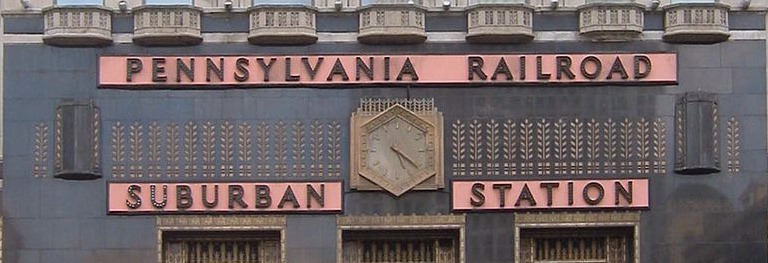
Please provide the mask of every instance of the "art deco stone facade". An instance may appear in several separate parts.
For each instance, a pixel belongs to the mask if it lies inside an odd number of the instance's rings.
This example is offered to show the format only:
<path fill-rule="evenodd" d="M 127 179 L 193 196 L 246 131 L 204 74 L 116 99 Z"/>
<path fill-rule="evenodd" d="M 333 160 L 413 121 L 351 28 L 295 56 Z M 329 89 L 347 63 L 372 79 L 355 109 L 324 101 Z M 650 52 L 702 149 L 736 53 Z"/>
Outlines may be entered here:
<path fill-rule="evenodd" d="M 425 30 L 425 18 L 427 9 L 421 5 L 411 4 L 374 4 L 362 8 L 359 13 L 359 33 L 357 38 L 359 42 L 369 44 L 414 44 L 423 43 L 427 37 Z"/>
<path fill-rule="evenodd" d="M 256 6 L 250 9 L 250 29 L 248 39 L 250 43 L 261 45 L 302 45 L 315 43 L 317 41 L 316 28 L 316 11 L 313 7 L 299 5 L 293 6 L 279 5 L 281 6 L 264 5 L 262 6 Z"/>
<path fill-rule="evenodd" d="M 643 5 L 635 3 L 622 3 L 601 2 L 597 3 L 592 3 L 581 6 L 578 10 L 579 16 L 579 33 L 583 36 L 600 41 L 623 41 L 630 40 L 639 36 L 643 32 L 644 9 Z"/>
<path fill-rule="evenodd" d="M 663 39 L 665 42 L 676 43 L 715 43 L 727 40 L 730 36 L 728 22 L 728 16 L 729 6 L 718 3 L 679 3 L 666 6 L 664 9 L 665 13 L 665 29 Z"/>
<path fill-rule="evenodd" d="M 112 44 L 111 29 L 112 19 L 111 15 L 112 13 L 109 9 L 97 6 L 54 6 L 43 10 L 45 23 L 45 32 L 43 40 L 46 44 L 60 46 L 100 46 Z"/>
<path fill-rule="evenodd" d="M 470 6 L 467 11 L 468 21 L 468 33 L 466 37 L 467 41 L 473 43 L 519 43 L 528 42 L 533 39 L 532 19 L 533 7 L 529 5 L 520 3 L 521 4 L 479 4 Z"/>
<path fill-rule="evenodd" d="M 133 42 L 140 45 L 155 46 L 175 46 L 194 45 L 202 42 L 201 29 L 201 18 L 202 10 L 196 7 L 184 5 L 161 6 L 159 5 L 145 5 L 134 9 L 134 31 Z"/>

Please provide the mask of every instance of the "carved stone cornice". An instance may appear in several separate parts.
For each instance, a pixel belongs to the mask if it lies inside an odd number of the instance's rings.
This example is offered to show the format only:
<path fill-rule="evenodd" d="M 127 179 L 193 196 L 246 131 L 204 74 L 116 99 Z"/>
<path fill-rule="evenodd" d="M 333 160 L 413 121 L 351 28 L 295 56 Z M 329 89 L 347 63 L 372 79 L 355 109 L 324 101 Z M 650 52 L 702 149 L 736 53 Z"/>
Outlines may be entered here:
<path fill-rule="evenodd" d="M 640 222 L 640 212 L 636 211 L 631 211 L 627 212 L 596 212 L 574 213 L 561 212 L 541 213 L 519 213 L 515 214 L 515 225 L 557 225 L 562 224 L 573 225 L 586 224 L 599 226 L 600 225 L 612 224 L 619 223 L 636 224 Z"/>
<path fill-rule="evenodd" d="M 532 21 L 533 7 L 527 4 L 521 3 L 488 3 L 471 5 L 467 9 L 468 32 L 466 36 L 466 40 L 471 43 L 492 43 L 496 44 L 507 43 L 522 43 L 531 41 L 534 37 L 532 26 Z"/>
<path fill-rule="evenodd" d="M 201 27 L 201 19 L 202 9 L 189 5 L 145 5 L 133 9 L 134 17 L 134 32 L 133 41 L 135 44 L 148 46 L 180 46 L 195 45 L 202 42 Z"/>
<path fill-rule="evenodd" d="M 249 9 L 250 25 L 248 40 L 251 44 L 262 45 L 306 45 L 315 43 L 317 41 L 316 26 L 316 16 L 317 10 L 313 7 L 305 5 L 257 5 Z"/>
<path fill-rule="evenodd" d="M 729 38 L 728 14 L 729 6 L 721 3 L 676 3 L 664 7 L 665 17 L 663 40 L 670 43 L 695 43 L 702 44 L 723 42 Z"/>
<path fill-rule="evenodd" d="M 417 44 L 425 42 L 427 38 L 425 27 L 425 19 L 427 10 L 424 6 L 415 4 L 372 4 L 359 9 L 359 33 L 357 38 L 359 42 L 367 44 Z"/>
<path fill-rule="evenodd" d="M 112 10 L 99 6 L 55 6 L 43 9 L 45 24 L 45 28 L 43 40 L 46 44 L 57 46 L 103 46 L 112 44 L 111 30 L 112 18 Z"/>
<path fill-rule="evenodd" d="M 279 230 L 285 228 L 286 222 L 285 216 L 219 216 L 213 215 L 199 216 L 181 215 L 177 216 L 173 215 L 161 216 L 156 217 L 156 222 L 158 229 L 165 230 L 246 230 L 273 229 Z"/>
<path fill-rule="evenodd" d="M 439 214 L 435 215 L 372 215 L 350 216 L 341 216 L 337 217 L 337 223 L 341 229 L 433 229 L 456 228 L 463 228 L 466 220 L 464 214 L 452 215 L 444 215 Z"/>
<path fill-rule="evenodd" d="M 595 2 L 583 5 L 578 8 L 579 18 L 579 33 L 583 36 L 590 38 L 597 41 L 627 41 L 639 37 L 643 30 L 644 10 L 644 6 L 638 3 Z"/>

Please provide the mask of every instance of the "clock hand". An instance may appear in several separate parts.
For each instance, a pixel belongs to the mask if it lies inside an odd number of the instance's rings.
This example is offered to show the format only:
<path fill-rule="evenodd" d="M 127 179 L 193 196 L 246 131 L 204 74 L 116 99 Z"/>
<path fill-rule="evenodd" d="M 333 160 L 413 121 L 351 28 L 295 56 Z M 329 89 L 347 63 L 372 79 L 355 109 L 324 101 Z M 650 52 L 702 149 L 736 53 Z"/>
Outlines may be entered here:
<path fill-rule="evenodd" d="M 398 158 L 402 168 L 406 168 L 405 167 L 403 160 L 403 159 L 400 154 L 396 151 L 395 152 Z"/>
<path fill-rule="evenodd" d="M 394 144 L 389 147 L 399 155 L 397 156 L 402 156 L 402 158 L 404 158 L 414 166 L 417 168 L 419 167 L 414 160 L 404 153 Z M 402 160 L 401 161 L 402 163 Z"/>

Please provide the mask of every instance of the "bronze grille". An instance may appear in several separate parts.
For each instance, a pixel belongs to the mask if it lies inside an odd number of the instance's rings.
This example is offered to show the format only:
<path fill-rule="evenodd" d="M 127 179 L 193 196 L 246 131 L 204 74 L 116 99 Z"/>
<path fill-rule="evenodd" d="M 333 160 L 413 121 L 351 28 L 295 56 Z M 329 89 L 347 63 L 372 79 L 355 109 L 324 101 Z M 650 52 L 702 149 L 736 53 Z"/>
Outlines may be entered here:
<path fill-rule="evenodd" d="M 166 241 L 164 245 L 163 258 L 165 263 L 279 263 L 281 256 L 280 245 L 279 240 L 243 238 L 174 238 Z"/>
<path fill-rule="evenodd" d="M 563 263 L 568 262 L 591 263 L 623 263 L 632 262 L 630 254 L 633 246 L 629 234 L 621 233 L 610 233 L 603 231 L 578 231 L 577 233 L 566 231 L 559 233 L 550 231 L 543 233 L 529 234 L 521 236 L 520 253 L 522 262 L 527 263 Z"/>
<path fill-rule="evenodd" d="M 434 233 L 419 233 L 419 231 L 415 231 L 409 235 L 405 235 L 401 233 L 375 232 L 367 232 L 368 237 L 362 236 L 358 236 L 355 238 L 345 239 L 343 246 L 343 263 L 452 263 L 457 262 L 457 239 L 451 236 L 433 236 Z"/>

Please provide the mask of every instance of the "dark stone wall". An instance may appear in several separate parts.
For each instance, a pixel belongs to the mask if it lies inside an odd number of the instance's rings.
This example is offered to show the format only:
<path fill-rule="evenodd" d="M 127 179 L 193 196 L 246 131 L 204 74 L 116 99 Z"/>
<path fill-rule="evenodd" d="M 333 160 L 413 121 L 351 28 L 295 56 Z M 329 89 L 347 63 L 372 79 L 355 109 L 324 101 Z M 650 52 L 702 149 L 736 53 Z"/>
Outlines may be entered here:
<path fill-rule="evenodd" d="M 362 97 L 431 97 L 444 114 L 446 127 L 456 119 L 557 118 L 662 118 L 667 124 L 667 174 L 650 176 L 650 208 L 642 212 L 640 232 L 642 262 L 766 262 L 766 216 L 768 197 L 766 178 L 766 45 L 764 41 L 730 41 L 713 45 L 672 45 L 657 41 L 640 41 L 627 43 L 546 42 L 521 45 L 470 45 L 462 43 L 435 43 L 413 46 L 369 46 L 352 43 L 324 43 L 303 47 L 259 47 L 246 44 L 211 44 L 182 48 L 148 48 L 131 45 L 117 45 L 105 48 L 58 48 L 34 44 L 6 44 L 5 49 L 5 149 L 3 205 L 4 225 L 3 259 L 8 262 L 29 263 L 154 262 L 157 256 L 157 236 L 154 216 L 106 216 L 105 185 L 110 180 L 109 129 L 115 122 L 130 123 L 242 120 L 274 122 L 278 120 L 337 120 L 342 126 L 342 180 L 347 181 L 349 117 Z M 291 88 L 227 90 L 98 90 L 98 56 L 133 54 L 147 55 L 280 54 L 407 54 L 428 53 L 451 54 L 496 52 L 561 53 L 605 52 L 677 52 L 679 63 L 679 85 L 660 86 L 454 87 L 447 88 L 397 87 L 332 89 Z M 728 116 L 738 119 L 741 125 L 741 172 L 691 176 L 671 173 L 674 155 L 673 116 L 676 95 L 688 91 L 706 91 L 718 94 L 721 131 Z M 35 178 L 32 173 L 35 124 L 46 123 L 52 130 L 55 106 L 65 98 L 92 99 L 102 111 L 102 161 L 104 178 L 92 181 L 68 181 L 52 178 L 50 157 L 47 177 Z M 288 263 L 335 262 L 336 221 L 333 215 L 289 215 L 286 231 Z M 398 198 L 384 193 L 351 191 L 346 184 L 344 214 L 423 214 L 450 213 L 450 187 L 433 192 L 409 192 Z M 514 213 L 467 214 L 466 237 L 467 263 L 512 262 Z M 450 156 L 446 154 L 446 186 L 451 181 Z M 725 143 L 721 139 L 720 152 L 724 157 Z"/>

